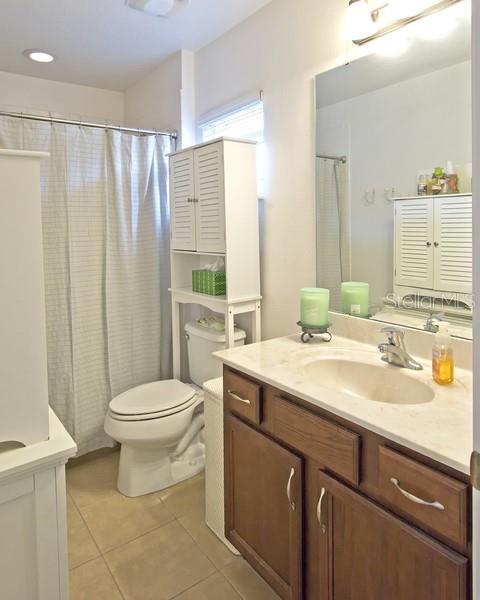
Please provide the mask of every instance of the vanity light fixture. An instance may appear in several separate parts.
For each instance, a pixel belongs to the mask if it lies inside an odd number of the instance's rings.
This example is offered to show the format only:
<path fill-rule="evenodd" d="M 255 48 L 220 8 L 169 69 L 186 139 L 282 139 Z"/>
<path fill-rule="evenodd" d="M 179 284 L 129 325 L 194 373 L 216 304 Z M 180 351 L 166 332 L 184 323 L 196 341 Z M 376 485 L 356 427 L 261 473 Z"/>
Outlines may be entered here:
<path fill-rule="evenodd" d="M 406 26 L 436 14 L 464 0 L 441 0 L 434 3 L 430 0 L 394 0 L 371 11 L 366 0 L 349 0 L 348 19 L 349 25 L 348 29 L 353 43 L 360 46 L 397 31 Z"/>
<path fill-rule="evenodd" d="M 55 59 L 54 55 L 45 51 L 36 49 L 28 49 L 23 51 L 23 55 L 33 61 L 43 63 L 49 63 L 54 61 Z"/>

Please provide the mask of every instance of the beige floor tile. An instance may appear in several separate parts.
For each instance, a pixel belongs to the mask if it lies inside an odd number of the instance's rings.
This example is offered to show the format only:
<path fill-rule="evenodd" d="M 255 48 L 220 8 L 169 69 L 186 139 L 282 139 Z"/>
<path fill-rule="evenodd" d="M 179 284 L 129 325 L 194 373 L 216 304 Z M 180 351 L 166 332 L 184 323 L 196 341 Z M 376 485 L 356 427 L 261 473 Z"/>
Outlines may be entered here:
<path fill-rule="evenodd" d="M 106 498 L 114 496 L 118 494 L 116 487 L 119 453 L 115 452 L 84 462 L 67 469 L 66 473 L 67 481 L 67 489 L 78 507 L 84 507 Z"/>
<path fill-rule="evenodd" d="M 178 518 L 194 513 L 198 515 L 204 515 L 205 509 L 205 484 L 204 475 L 202 474 L 158 493 L 159 496 L 171 512 Z"/>
<path fill-rule="evenodd" d="M 156 495 L 150 495 L 134 498 L 128 498 L 117 492 L 117 495 L 84 507 L 80 511 L 88 526 L 92 535 L 100 549 L 103 553 L 143 535 L 171 521 L 175 518 Z"/>
<path fill-rule="evenodd" d="M 70 571 L 70 600 L 122 600 L 122 597 L 115 582 L 112 577 L 102 557 L 98 558 Z"/>
<path fill-rule="evenodd" d="M 187 591 L 175 597 L 175 600 L 241 600 L 241 598 L 234 590 L 221 573 L 216 573 Z"/>
<path fill-rule="evenodd" d="M 279 600 L 278 596 L 253 569 L 249 566 L 247 562 L 241 558 L 237 558 L 221 571 L 222 573 L 244 600 Z"/>
<path fill-rule="evenodd" d="M 218 569 L 222 569 L 237 557 L 218 539 L 218 537 L 206 526 L 203 515 L 196 512 L 191 512 L 186 515 L 179 518 L 180 523 L 182 524 L 202 550 L 210 559 Z"/>
<path fill-rule="evenodd" d="M 215 568 L 179 523 L 175 521 L 164 526 L 106 554 L 105 558 L 126 600 L 168 600 L 193 586 L 213 574 Z"/>
<path fill-rule="evenodd" d="M 79 512 L 75 506 L 70 496 L 67 496 L 68 539 L 68 545 L 69 567 L 71 569 L 76 567 L 99 556 L 99 551 L 82 518 Z"/>

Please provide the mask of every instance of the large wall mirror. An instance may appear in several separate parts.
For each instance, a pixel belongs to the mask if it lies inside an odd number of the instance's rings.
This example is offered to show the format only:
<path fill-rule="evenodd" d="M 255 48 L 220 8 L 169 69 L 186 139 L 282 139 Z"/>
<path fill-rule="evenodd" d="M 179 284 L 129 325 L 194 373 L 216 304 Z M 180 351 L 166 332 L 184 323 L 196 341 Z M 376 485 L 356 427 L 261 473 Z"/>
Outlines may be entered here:
<path fill-rule="evenodd" d="M 471 62 L 470 18 L 463 14 L 448 35 L 412 36 L 408 49 L 396 56 L 372 54 L 316 77 L 316 197 L 317 219 L 317 286 L 330 289 L 331 310 L 396 324 L 433 330 L 437 318 L 450 321 L 452 334 L 471 339 L 472 308 L 472 211 L 471 178 L 472 149 Z"/>

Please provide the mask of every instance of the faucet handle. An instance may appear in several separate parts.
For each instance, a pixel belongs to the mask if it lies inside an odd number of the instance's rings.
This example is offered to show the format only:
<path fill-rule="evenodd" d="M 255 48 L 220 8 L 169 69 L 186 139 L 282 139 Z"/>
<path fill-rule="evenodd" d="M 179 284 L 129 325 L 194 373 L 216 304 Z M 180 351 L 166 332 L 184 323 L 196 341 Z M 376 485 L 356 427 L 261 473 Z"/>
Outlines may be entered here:
<path fill-rule="evenodd" d="M 403 340 L 405 334 L 405 330 L 401 328 L 393 326 L 390 326 L 382 328 L 381 332 L 386 334 L 388 338 L 389 343 L 396 345 L 396 340 Z"/>

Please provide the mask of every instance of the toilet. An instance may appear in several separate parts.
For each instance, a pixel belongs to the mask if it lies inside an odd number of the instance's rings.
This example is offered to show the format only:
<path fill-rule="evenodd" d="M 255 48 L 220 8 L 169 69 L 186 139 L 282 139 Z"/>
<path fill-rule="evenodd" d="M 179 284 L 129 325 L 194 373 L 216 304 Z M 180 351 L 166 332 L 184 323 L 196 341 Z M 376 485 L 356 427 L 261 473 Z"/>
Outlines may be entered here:
<path fill-rule="evenodd" d="M 110 402 L 104 425 L 105 433 L 121 444 L 120 459 L 117 486 L 119 491 L 126 496 L 135 497 L 161 490 L 193 476 L 202 471 L 205 465 L 203 395 L 201 387 L 204 382 L 222 375 L 222 364 L 212 357 L 212 353 L 225 348 L 225 333 L 195 322 L 186 323 L 185 330 L 188 352 L 190 378 L 194 384 L 187 385 L 177 380 L 156 381 L 135 387 L 117 396 Z M 245 344 L 246 334 L 243 330 L 235 328 L 235 347 Z"/>

